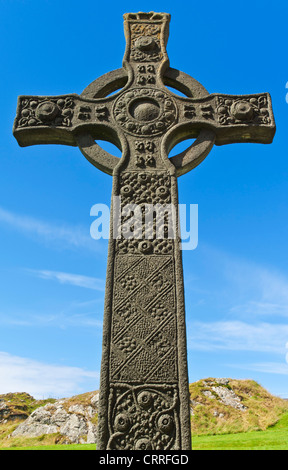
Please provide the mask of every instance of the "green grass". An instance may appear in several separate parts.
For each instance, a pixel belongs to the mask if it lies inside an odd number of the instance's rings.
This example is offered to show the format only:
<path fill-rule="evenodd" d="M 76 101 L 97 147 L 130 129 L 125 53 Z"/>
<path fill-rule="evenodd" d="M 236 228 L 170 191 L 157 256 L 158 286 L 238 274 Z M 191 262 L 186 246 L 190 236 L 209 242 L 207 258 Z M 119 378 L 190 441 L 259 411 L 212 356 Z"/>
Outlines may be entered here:
<path fill-rule="evenodd" d="M 246 433 L 207 435 L 193 436 L 192 441 L 192 446 L 193 450 L 288 450 L 288 412 L 282 416 L 282 418 L 274 425 L 264 431 L 244 432 Z M 96 450 L 96 444 L 84 444 L 82 445 L 52 445 L 44 446 L 22 447 L 11 447 L 1 450 Z"/>
<path fill-rule="evenodd" d="M 67 445 L 55 445 L 43 446 L 23 447 L 14 447 L 4 448 L 0 449 L 1 450 L 96 450 L 96 444 L 71 444 Z"/>
<path fill-rule="evenodd" d="M 264 431 L 258 431 L 233 434 L 192 436 L 192 446 L 193 450 L 288 450 L 288 413 L 286 413 L 275 425 Z"/>
<path fill-rule="evenodd" d="M 197 435 L 194 433 L 192 439 L 192 446 L 193 450 L 288 450 L 288 412 L 285 412 L 275 424 L 264 430 L 225 434 L 206 434 Z M 11 447 L 0 447 L 0 450 L 96 450 L 96 444 L 71 444 L 67 445 L 59 444 L 53 444 L 52 436 L 42 436 L 50 439 L 50 443 L 40 438 L 30 438 L 22 442 L 21 439 L 15 440 Z M 6 424 L 7 429 L 1 431 L 3 435 L 10 433 L 16 425 L 10 426 Z"/>

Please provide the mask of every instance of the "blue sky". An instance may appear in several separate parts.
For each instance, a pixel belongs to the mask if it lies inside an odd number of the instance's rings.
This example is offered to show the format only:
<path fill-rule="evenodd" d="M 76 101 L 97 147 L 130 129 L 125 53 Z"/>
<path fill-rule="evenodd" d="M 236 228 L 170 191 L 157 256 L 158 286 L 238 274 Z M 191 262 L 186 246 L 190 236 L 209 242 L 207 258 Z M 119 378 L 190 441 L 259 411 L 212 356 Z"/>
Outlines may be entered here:
<path fill-rule="evenodd" d="M 288 5 L 283 1 L 202 2 L 180 1 L 107 2 L 64 0 L 0 0 L 1 75 L 0 212 L 0 393 L 25 391 L 38 398 L 69 396 L 98 388 L 101 356 L 103 306 L 108 240 L 92 240 L 89 233 L 92 220 L 89 209 L 96 203 L 110 204 L 112 178 L 100 172 L 88 163 L 77 148 L 52 145 L 20 148 L 11 133 L 18 95 L 54 95 L 81 92 L 93 79 L 121 66 L 125 47 L 122 16 L 124 12 L 163 11 L 171 14 L 170 35 L 167 48 L 171 66 L 192 76 L 203 84 L 210 93 L 244 94 L 266 92 L 271 93 L 277 129 L 273 145 L 236 144 L 214 148 L 201 165 L 178 180 L 180 203 L 199 204 L 199 243 L 196 250 L 183 252 L 187 324 L 189 373 L 190 382 L 206 377 L 253 378 L 275 395 L 287 397 L 288 365 L 286 359 L 288 340 L 288 255 L 287 251 L 288 217 L 287 199 L 288 185 L 287 138 L 288 94 L 287 41 Z"/>

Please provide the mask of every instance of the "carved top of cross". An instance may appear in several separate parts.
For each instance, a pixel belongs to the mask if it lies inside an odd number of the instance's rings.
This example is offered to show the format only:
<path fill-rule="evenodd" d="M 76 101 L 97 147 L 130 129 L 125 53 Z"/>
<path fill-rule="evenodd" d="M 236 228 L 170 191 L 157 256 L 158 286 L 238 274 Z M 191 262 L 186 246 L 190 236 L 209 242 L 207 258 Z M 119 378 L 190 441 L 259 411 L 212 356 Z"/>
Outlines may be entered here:
<path fill-rule="evenodd" d="M 270 95 L 266 93 L 247 95 L 235 95 L 209 94 L 201 84 L 188 75 L 170 67 L 166 48 L 170 15 L 164 13 L 144 12 L 124 14 L 124 25 L 126 40 L 126 49 L 123 61 L 123 68 L 107 73 L 90 84 L 81 95 L 73 94 L 58 96 L 19 96 L 13 132 L 20 146 L 51 143 L 78 146 L 87 159 L 94 165 L 106 173 L 112 174 L 120 160 L 100 147 L 94 140 L 105 140 L 114 143 L 122 152 L 122 161 L 131 168 L 153 167 L 157 169 L 167 164 L 169 151 L 180 141 L 196 137 L 195 143 L 186 150 L 170 159 L 178 176 L 187 172 L 195 167 L 207 156 L 214 144 L 219 145 L 246 142 L 271 143 L 275 133 L 275 126 Z M 166 86 L 173 87 L 187 96 L 183 97 L 171 92 Z M 160 152 L 152 153 L 156 143 Z"/>

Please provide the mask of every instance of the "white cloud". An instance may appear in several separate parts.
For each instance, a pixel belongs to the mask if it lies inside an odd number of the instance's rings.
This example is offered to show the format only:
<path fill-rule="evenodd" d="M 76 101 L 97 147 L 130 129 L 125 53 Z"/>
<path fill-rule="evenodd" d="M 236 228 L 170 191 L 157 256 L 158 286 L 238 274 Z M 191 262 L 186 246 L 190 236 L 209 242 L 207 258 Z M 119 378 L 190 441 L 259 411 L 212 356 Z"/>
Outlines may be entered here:
<path fill-rule="evenodd" d="M 0 327 L 3 328 L 12 326 L 16 328 L 18 327 L 27 328 L 44 328 L 46 327 L 59 329 L 74 328 L 85 328 L 102 329 L 103 325 L 102 316 L 103 318 L 103 310 L 102 305 L 99 312 L 99 306 L 97 305 L 92 309 L 92 302 L 90 310 L 81 312 L 82 311 L 77 312 L 77 307 L 72 305 L 68 306 L 65 309 L 55 313 L 55 308 L 52 313 L 46 312 L 35 312 L 27 310 L 12 312 L 9 313 L 5 312 L 0 312 Z M 95 301 L 95 305 L 100 302 Z"/>
<path fill-rule="evenodd" d="M 43 279 L 48 280 L 54 280 L 59 282 L 62 284 L 68 284 L 76 286 L 90 289 L 100 291 L 105 291 L 105 282 L 101 279 L 87 276 L 78 274 L 68 273 L 55 271 L 45 270 L 27 270 L 30 272 Z"/>
<path fill-rule="evenodd" d="M 100 241 L 93 241 L 90 235 L 90 226 L 85 229 L 83 227 L 69 226 L 64 224 L 60 225 L 48 223 L 38 219 L 28 216 L 17 214 L 0 207 L 0 223 L 4 224 L 29 236 L 40 240 L 50 244 L 61 244 L 61 248 L 82 248 L 96 250 L 100 250 Z"/>
<path fill-rule="evenodd" d="M 265 316 L 270 315 L 276 316 L 288 317 L 288 279 L 286 275 L 278 272 L 274 269 L 248 262 L 249 261 L 242 262 L 234 260 L 229 270 L 229 274 L 230 278 L 239 288 L 240 293 L 248 298 L 244 302 L 234 306 L 231 310 L 240 313 L 257 316 L 261 315 Z"/>
<path fill-rule="evenodd" d="M 0 394 L 12 392 L 26 392 L 38 399 L 51 397 L 62 398 L 90 390 L 96 390 L 99 386 L 99 371 L 88 371 L 78 367 L 73 367 L 47 364 L 27 358 L 11 355 L 5 352 L 0 352 Z"/>
<path fill-rule="evenodd" d="M 275 362 L 264 362 L 262 363 L 256 363 L 241 365 L 237 364 L 233 365 L 233 367 L 240 368 L 247 370 L 265 373 L 281 375 L 288 375 L 288 366 L 285 362 L 281 363 Z M 287 391 L 283 396 L 287 397 Z"/>
<path fill-rule="evenodd" d="M 187 339 L 188 349 L 195 350 L 216 351 L 214 350 L 239 351 L 246 351 L 263 352 L 283 355 L 283 361 L 285 361 L 285 349 L 288 337 L 288 324 L 258 323 L 253 325 L 240 321 L 226 321 L 210 322 L 206 322 L 192 322 L 187 324 Z"/>
<path fill-rule="evenodd" d="M 249 318 L 249 321 L 258 319 L 262 316 L 266 318 L 271 315 L 271 321 L 275 322 L 277 317 L 288 317 L 288 272 L 282 272 L 278 270 L 273 266 L 266 265 L 232 255 L 224 251 L 218 250 L 204 244 L 202 244 L 202 257 L 201 266 L 207 267 L 204 275 L 206 292 L 203 291 L 206 301 L 213 299 L 213 309 L 220 308 L 225 308 L 225 315 L 229 313 L 238 318 Z M 191 290 L 199 284 L 199 281 L 191 285 Z M 206 287 L 209 282 L 209 288 Z"/>

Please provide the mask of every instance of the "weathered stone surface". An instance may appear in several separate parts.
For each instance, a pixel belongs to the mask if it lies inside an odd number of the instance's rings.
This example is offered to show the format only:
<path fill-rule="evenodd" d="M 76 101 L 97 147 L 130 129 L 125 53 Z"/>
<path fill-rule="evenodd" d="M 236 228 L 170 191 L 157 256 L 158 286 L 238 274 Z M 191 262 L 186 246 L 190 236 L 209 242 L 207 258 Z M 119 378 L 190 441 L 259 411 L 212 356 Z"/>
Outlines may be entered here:
<path fill-rule="evenodd" d="M 205 390 L 201 393 L 203 393 L 203 395 L 209 398 L 214 399 L 215 397 L 211 391 L 209 390 Z"/>
<path fill-rule="evenodd" d="M 227 405 L 239 410 L 244 411 L 247 409 L 241 402 L 240 398 L 235 394 L 233 390 L 227 388 L 222 386 L 212 386 L 212 390 L 217 394 L 223 404 Z"/>
<path fill-rule="evenodd" d="M 212 381 L 203 381 L 203 384 L 208 386 L 210 390 L 203 390 L 202 393 L 205 396 L 211 399 L 219 398 L 221 402 L 225 405 L 230 406 L 236 409 L 243 411 L 247 409 L 241 402 L 241 400 L 231 388 L 229 384 L 229 378 L 217 378 Z"/>
<path fill-rule="evenodd" d="M 74 443 L 96 443 L 97 437 L 97 427 L 95 423 L 95 417 L 98 411 L 98 402 L 99 392 L 93 393 L 87 405 L 77 404 L 69 405 L 71 399 L 61 399 L 52 404 L 48 404 L 35 410 L 25 421 L 18 426 L 12 434 L 12 438 L 20 435 L 34 437 L 41 436 L 44 434 L 50 434 L 57 433 L 63 437 L 61 442 Z"/>
<path fill-rule="evenodd" d="M 144 214 L 146 204 L 162 207 L 173 206 L 175 210 L 173 229 L 169 236 L 159 236 L 153 221 L 147 227 L 127 225 L 127 214 L 121 217 L 116 225 L 118 235 L 114 239 L 115 219 L 111 220 L 103 333 L 103 348 L 100 391 L 98 449 L 191 449 L 190 420 L 182 262 L 179 240 L 177 177 L 193 169 L 203 161 L 214 145 L 242 142 L 271 143 L 275 132 L 275 128 L 270 95 L 266 93 L 241 96 L 236 95 L 210 94 L 200 83 L 182 72 L 170 68 L 166 47 L 170 15 L 163 13 L 139 13 L 124 14 L 126 46 L 122 69 L 107 74 L 91 83 L 80 96 L 75 94 L 53 97 L 19 96 L 14 134 L 21 146 L 43 143 L 56 143 L 79 146 L 82 153 L 93 165 L 113 176 L 113 197 L 121 197 L 120 210 L 135 203 Z M 122 158 L 118 159 L 99 147 L 95 140 L 109 140 L 122 150 Z M 195 137 L 196 141 L 185 151 L 168 160 L 168 152 L 180 141 Z M 64 429 L 72 435 L 76 427 L 84 426 L 79 414 L 65 425 Z M 180 97 L 167 89 L 166 84 L 184 93 L 187 97 Z M 218 387 L 217 391 L 224 400 L 223 390 Z M 168 224 L 163 220 L 163 233 Z"/>
<path fill-rule="evenodd" d="M 4 424 L 13 421 L 24 420 L 28 417 L 31 412 L 31 408 L 34 408 L 45 404 L 50 400 L 35 400 L 32 396 L 27 393 L 9 393 L 0 395 L 0 424 Z"/>
<path fill-rule="evenodd" d="M 230 380 L 227 378 L 217 378 L 215 379 L 207 379 L 201 381 L 201 388 L 204 387 L 204 389 L 201 389 L 200 394 L 209 399 L 210 400 L 214 400 L 216 404 L 220 403 L 228 407 L 230 407 L 240 411 L 246 411 L 247 407 L 243 404 L 241 399 L 235 392 L 232 388 L 230 384 Z M 195 399 L 190 401 L 191 409 L 191 415 L 194 416 L 194 408 L 198 405 L 203 404 Z M 213 416 L 223 418 L 225 414 L 219 413 L 218 409 L 213 412 Z"/>
<path fill-rule="evenodd" d="M 3 400 L 1 401 L 0 402 L 0 424 L 3 424 L 9 421 L 13 421 L 21 419 L 26 419 L 27 415 L 24 411 L 25 410 L 21 411 L 21 409 L 11 411 L 11 407 Z"/>

